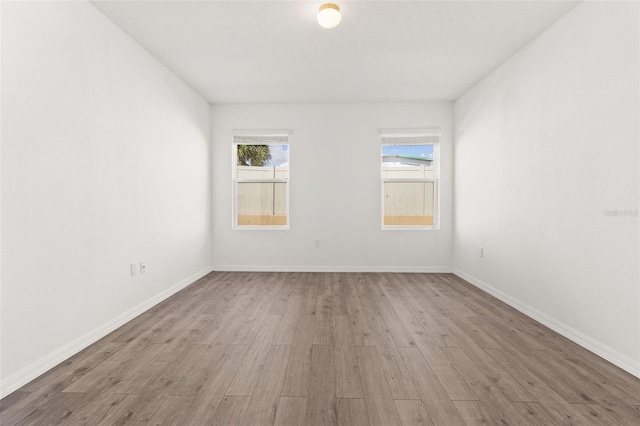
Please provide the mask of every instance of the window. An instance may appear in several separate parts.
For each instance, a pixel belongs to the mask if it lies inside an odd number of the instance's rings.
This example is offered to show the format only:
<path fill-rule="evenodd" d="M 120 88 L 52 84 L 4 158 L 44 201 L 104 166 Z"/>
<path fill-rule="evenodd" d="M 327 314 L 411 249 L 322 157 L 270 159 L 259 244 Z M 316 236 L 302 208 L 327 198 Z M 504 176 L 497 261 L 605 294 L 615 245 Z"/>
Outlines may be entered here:
<path fill-rule="evenodd" d="M 414 131 L 381 131 L 382 146 L 381 151 L 382 211 L 382 229 L 438 229 L 438 190 L 439 134 L 431 130 Z"/>
<path fill-rule="evenodd" d="M 243 132 L 234 132 L 233 139 L 233 229 L 288 229 L 289 225 L 289 131 L 263 131 L 259 132 L 245 131 Z"/>

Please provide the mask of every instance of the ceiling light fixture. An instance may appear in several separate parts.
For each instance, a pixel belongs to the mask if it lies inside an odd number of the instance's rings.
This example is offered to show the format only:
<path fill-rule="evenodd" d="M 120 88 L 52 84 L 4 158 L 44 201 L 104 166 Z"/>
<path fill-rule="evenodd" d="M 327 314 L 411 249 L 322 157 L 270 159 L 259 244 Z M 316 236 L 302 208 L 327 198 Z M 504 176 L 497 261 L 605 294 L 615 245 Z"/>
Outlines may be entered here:
<path fill-rule="evenodd" d="M 324 28 L 330 29 L 336 27 L 340 23 L 341 19 L 341 15 L 339 7 L 335 4 L 331 3 L 324 3 L 319 9 L 317 16 L 317 20 L 320 25 Z"/>

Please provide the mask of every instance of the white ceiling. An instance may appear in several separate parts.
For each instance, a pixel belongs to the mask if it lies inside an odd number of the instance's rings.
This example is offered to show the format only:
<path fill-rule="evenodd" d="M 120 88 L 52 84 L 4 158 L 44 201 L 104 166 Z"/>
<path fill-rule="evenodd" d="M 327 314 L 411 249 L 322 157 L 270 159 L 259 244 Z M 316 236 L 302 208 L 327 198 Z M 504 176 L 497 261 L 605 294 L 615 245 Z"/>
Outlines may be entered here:
<path fill-rule="evenodd" d="M 323 29 L 315 21 L 316 12 L 323 1 L 92 1 L 95 6 L 211 103 L 248 103 L 280 102 L 297 103 L 453 100 L 570 10 L 578 2 L 562 1 L 356 1 L 334 0 L 340 6 L 343 16 L 341 24 L 332 30 Z"/>

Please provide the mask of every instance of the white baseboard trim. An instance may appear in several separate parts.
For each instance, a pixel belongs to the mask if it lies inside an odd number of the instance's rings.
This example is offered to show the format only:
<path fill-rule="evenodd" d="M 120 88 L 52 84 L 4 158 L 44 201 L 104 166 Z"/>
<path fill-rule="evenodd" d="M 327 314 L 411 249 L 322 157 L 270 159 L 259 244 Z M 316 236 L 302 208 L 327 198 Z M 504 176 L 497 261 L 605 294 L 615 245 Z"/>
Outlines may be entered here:
<path fill-rule="evenodd" d="M 110 321 L 78 338 L 50 354 L 6 378 L 0 382 L 0 398 L 3 398 L 79 352 L 128 322 L 211 272 L 213 268 L 209 266 L 134 307 Z"/>
<path fill-rule="evenodd" d="M 640 379 L 640 362 L 629 357 L 607 346 L 602 343 L 530 306 L 521 302 L 505 293 L 478 279 L 465 273 L 457 268 L 452 268 L 454 274 L 507 304 L 572 341 Z"/>
<path fill-rule="evenodd" d="M 452 273 L 452 268 L 448 266 L 433 266 L 429 267 L 415 266 L 302 266 L 280 265 L 217 265 L 212 268 L 213 271 L 226 272 L 359 272 L 364 273 L 368 272 L 389 273 Z"/>

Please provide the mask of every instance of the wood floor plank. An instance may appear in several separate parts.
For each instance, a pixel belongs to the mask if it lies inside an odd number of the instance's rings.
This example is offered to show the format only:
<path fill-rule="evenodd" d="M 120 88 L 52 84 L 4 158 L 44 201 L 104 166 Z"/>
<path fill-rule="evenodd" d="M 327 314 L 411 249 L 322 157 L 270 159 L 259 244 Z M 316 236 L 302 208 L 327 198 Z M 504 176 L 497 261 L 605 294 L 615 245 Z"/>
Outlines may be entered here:
<path fill-rule="evenodd" d="M 391 334 L 387 328 L 382 318 L 378 316 L 373 319 L 368 323 L 376 338 L 376 344 L 380 356 L 381 364 L 394 399 L 419 399 L 420 397 L 410 373 L 400 355 Z"/>
<path fill-rule="evenodd" d="M 338 398 L 363 398 L 360 374 L 352 336 L 348 317 L 344 316 L 334 316 L 334 339 L 335 345 L 333 345 L 335 362 L 336 388 L 336 394 Z"/>
<path fill-rule="evenodd" d="M 388 295 L 386 293 L 383 288 L 383 282 L 386 283 L 386 281 L 383 274 L 374 274 L 374 280 L 372 284 L 374 285 L 371 289 L 371 294 L 378 308 L 380 315 L 383 319 L 399 319 L 399 315 Z M 400 310 L 403 313 L 408 314 L 409 310 L 402 302 Z M 399 306 L 401 302 L 398 302 Z"/>
<path fill-rule="evenodd" d="M 414 379 L 421 398 L 427 408 L 428 412 L 435 424 L 450 425 L 463 425 L 464 421 L 446 393 L 446 392 L 429 366 L 420 351 L 414 347 L 401 347 L 399 351 L 408 368 L 411 375 Z"/>
<path fill-rule="evenodd" d="M 401 318 L 406 318 L 407 316 L 395 318 L 389 318 L 383 319 L 387 330 L 390 334 L 396 346 L 415 346 L 415 342 L 412 335 L 407 329 Z"/>
<path fill-rule="evenodd" d="M 155 425 L 164 425 L 169 426 L 179 424 L 195 398 L 192 396 L 184 396 L 168 395 L 157 401 L 157 408 L 145 423 Z M 137 422 L 135 418 L 129 422 L 116 420 L 115 424 L 132 424 L 130 425 L 143 424 Z"/>
<path fill-rule="evenodd" d="M 439 348 L 452 347 L 458 347 L 458 343 L 452 334 L 433 317 L 423 310 L 423 311 L 416 310 L 413 316 L 422 326 L 427 335 Z"/>
<path fill-rule="evenodd" d="M 565 352 L 557 352 L 546 346 L 546 350 L 527 350 L 522 348 L 531 347 L 517 340 L 506 337 L 503 341 L 503 346 L 511 353 L 521 358 L 527 358 L 530 365 L 538 370 L 538 375 L 548 375 L 548 370 L 540 369 L 544 365 L 553 363 L 555 369 L 559 370 L 559 377 L 550 377 L 546 382 L 554 387 L 565 397 L 568 402 L 579 403 L 591 403 L 590 393 L 600 399 L 596 402 L 611 406 L 610 410 L 625 411 L 620 413 L 623 418 L 629 417 L 640 422 L 640 419 L 635 419 L 633 410 L 626 406 L 634 403 L 640 393 L 640 383 L 636 383 L 624 381 L 613 381 L 600 372 L 588 367 L 580 361 L 578 357 L 572 356 Z M 482 322 L 488 325 L 494 333 L 499 334 L 502 330 L 502 335 L 510 332 L 499 326 L 488 318 L 483 318 Z M 575 383 L 581 383 L 579 389 L 575 387 Z"/>
<path fill-rule="evenodd" d="M 479 401 L 452 401 L 458 411 L 465 422 L 469 426 L 484 426 L 492 423 L 485 417 L 483 409 Z"/>
<path fill-rule="evenodd" d="M 212 421 L 211 425 L 237 425 L 241 424 L 244 415 L 248 407 L 251 398 L 247 396 L 225 396 L 218 407 Z"/>
<path fill-rule="evenodd" d="M 330 279 L 329 274 L 317 273 L 313 273 L 312 277 L 312 281 L 314 288 L 314 295 L 318 297 L 325 296 L 331 296 L 331 283 Z"/>
<path fill-rule="evenodd" d="M 245 396 L 251 396 L 255 387 L 262 372 L 266 358 L 271 347 L 271 341 L 277 330 L 281 317 L 277 315 L 269 315 L 265 318 L 257 338 L 249 348 L 240 366 L 237 371 L 229 389 L 227 390 L 226 395 Z"/>
<path fill-rule="evenodd" d="M 336 406 L 336 385 L 334 354 L 333 346 L 322 346 L 314 345 L 312 351 L 310 382 L 305 424 L 312 425 L 337 425 Z"/>
<path fill-rule="evenodd" d="M 249 316 L 245 314 L 234 314 L 222 328 L 219 333 L 215 334 L 209 343 L 213 345 L 222 345 L 224 346 L 232 344 L 240 345 L 240 343 L 235 343 L 238 339 L 238 337 L 249 318 Z M 255 338 L 256 331 L 252 338 L 246 340 L 252 342 Z M 261 326 L 261 322 L 257 325 L 257 327 Z M 242 345 L 248 346 L 248 344 L 242 343 Z"/>
<path fill-rule="evenodd" d="M 191 404 L 179 423 L 180 424 L 186 424 L 203 425 L 211 423 L 220 404 L 224 397 L 224 393 L 229 386 L 244 356 L 248 349 L 248 345 L 228 345 L 224 355 L 214 370 L 207 379 L 203 387 Z"/>
<path fill-rule="evenodd" d="M 399 278 L 394 284 L 399 296 L 405 300 L 415 298 L 419 294 L 424 294 L 424 292 L 429 292 L 428 296 L 435 296 L 437 293 L 431 289 L 431 281 L 434 274 L 423 274 L 402 273 L 396 274 Z"/>
<path fill-rule="evenodd" d="M 434 317 L 441 317 L 454 316 L 455 314 L 453 310 L 449 306 L 446 302 L 446 298 L 443 298 L 439 293 L 435 296 L 431 297 L 427 297 L 423 295 L 416 296 L 416 300 L 424 307 L 428 314 Z"/>
<path fill-rule="evenodd" d="M 82 379 L 94 369 L 116 354 L 119 350 L 124 348 L 128 344 L 105 341 L 104 345 L 95 345 L 85 352 L 86 356 L 79 354 L 55 368 L 43 376 L 31 382 L 16 392 L 0 400 L 0 424 L 15 424 L 32 412 L 46 404 L 50 400 L 76 382 Z M 91 381 L 96 382 L 100 380 L 99 373 L 94 375 Z M 139 347 L 136 345 L 131 343 L 131 347 Z M 101 371 L 109 371 L 110 367 Z M 122 359 L 115 356 L 114 359 Z"/>
<path fill-rule="evenodd" d="M 348 315 L 347 300 L 347 287 L 345 274 L 341 274 L 333 273 L 331 276 L 331 290 L 333 310 L 334 315 L 342 315 L 340 316 Z"/>
<path fill-rule="evenodd" d="M 165 389 L 160 388 L 156 390 L 149 388 L 144 392 L 134 396 L 123 408 L 119 416 L 113 422 L 113 424 L 120 425 L 164 424 L 178 424 L 181 418 L 189 407 L 195 397 L 191 396 L 177 396 L 168 394 Z"/>
<path fill-rule="evenodd" d="M 302 272 L 293 273 L 292 287 L 292 291 L 291 295 L 301 296 L 305 295 L 306 291 L 308 287 L 308 283 L 306 278 L 307 274 Z M 292 273 L 288 273 L 289 275 Z"/>
<path fill-rule="evenodd" d="M 270 350 L 266 360 L 265 365 L 244 417 L 242 424 L 246 426 L 273 425 L 275 419 L 276 409 L 290 353 L 290 346 L 282 345 L 273 345 Z"/>
<path fill-rule="evenodd" d="M 259 306 L 263 303 L 265 295 L 275 297 L 282 284 L 277 282 L 278 278 L 277 274 L 272 274 L 268 275 L 260 275 L 254 280 L 246 293 L 242 291 L 239 293 L 245 296 L 241 302 L 235 304 L 237 307 L 237 313 L 240 314 L 249 315 L 255 312 Z M 217 302 L 222 305 L 215 305 L 218 309 L 222 306 L 228 306 L 230 301 L 222 299 Z M 238 285 L 238 283 L 232 283 L 232 285 Z"/>
<path fill-rule="evenodd" d="M 359 274 L 347 274 L 345 291 L 347 299 L 347 316 L 349 317 L 354 346 L 375 346 L 375 338 L 369 328 L 366 320 L 364 316 L 362 305 L 355 284 L 356 280 L 364 280 Z"/>
<path fill-rule="evenodd" d="M 554 415 L 549 412 L 541 403 L 521 402 L 512 402 L 511 405 L 515 410 L 519 412 L 522 417 L 530 424 L 549 425 L 553 425 L 557 424 L 557 420 Z"/>
<path fill-rule="evenodd" d="M 373 293 L 376 286 L 374 279 L 374 274 L 368 273 L 359 274 L 359 279 L 355 280 L 354 282 L 361 306 L 364 317 L 368 322 L 371 318 L 382 315 L 381 314 L 375 300 Z"/>
<path fill-rule="evenodd" d="M 94 344 L 60 364 L 55 368 L 49 371 L 35 380 L 22 387 L 21 390 L 29 392 L 53 392 L 57 389 L 64 389 L 82 377 L 90 373 L 92 369 L 106 361 L 126 346 L 126 343 L 122 343 L 110 342 L 105 340 L 103 344 Z"/>
<path fill-rule="evenodd" d="M 626 425 L 630 426 L 639 424 L 636 422 L 631 423 L 622 421 L 615 416 L 613 416 L 604 408 L 596 404 L 572 404 L 575 410 L 581 413 L 584 418 L 588 419 L 588 424 L 591 425 L 602 426 L 617 425 Z"/>
<path fill-rule="evenodd" d="M 381 274 L 378 284 L 384 295 L 384 297 L 392 308 L 396 315 L 395 319 L 398 319 L 403 316 L 411 315 L 411 311 L 399 294 L 394 283 L 397 284 L 400 278 L 398 274 Z"/>
<path fill-rule="evenodd" d="M 533 361 L 524 357 L 517 356 L 505 350 L 499 349 L 487 349 L 486 351 L 498 362 L 506 368 L 517 381 L 525 386 L 528 393 L 533 396 L 535 400 L 543 405 L 555 419 L 555 423 L 560 424 L 583 424 L 588 420 L 570 404 L 554 391 L 551 387 L 532 372 L 529 367 Z"/>
<path fill-rule="evenodd" d="M 161 344 L 139 344 L 133 341 L 128 347 L 124 348 L 112 357 L 102 363 L 86 375 L 63 390 L 65 392 L 87 392 L 99 390 L 103 392 L 122 389 L 122 382 L 129 382 L 132 375 L 148 364 L 165 349 L 165 345 Z"/>
<path fill-rule="evenodd" d="M 340 426 L 370 426 L 366 403 L 364 399 L 346 399 L 337 399 L 336 409 L 338 424 Z"/>
<path fill-rule="evenodd" d="M 196 339 L 200 333 L 198 329 L 198 322 L 205 313 L 207 309 L 207 304 L 194 297 L 187 311 L 183 312 L 180 311 L 176 312 L 177 320 L 155 337 L 154 343 L 181 343 L 186 344 Z"/>
<path fill-rule="evenodd" d="M 546 350 L 543 352 L 532 352 L 540 357 L 543 353 L 545 360 L 552 360 L 556 366 L 562 366 L 564 373 L 571 376 L 573 381 L 581 383 L 586 383 L 585 390 L 589 389 L 595 396 L 597 402 L 606 404 L 611 403 L 618 405 L 634 405 L 640 397 L 640 383 L 631 384 L 624 380 L 620 381 L 614 380 L 604 375 L 604 373 L 590 368 L 586 368 L 583 363 L 578 360 L 579 357 L 569 356 L 565 353 L 561 353 L 551 350 Z"/>
<path fill-rule="evenodd" d="M 300 323 L 297 329 L 291 349 L 291 353 L 289 358 L 281 391 L 281 396 L 293 396 L 304 397 L 308 396 L 312 350 L 315 324 L 315 315 L 303 315 L 300 319 Z"/>
<path fill-rule="evenodd" d="M 356 352 L 362 381 L 363 391 L 365 398 L 369 420 L 372 426 L 388 426 L 401 425 L 401 421 L 394 403 L 392 395 L 383 372 L 377 348 L 376 347 L 356 347 Z"/>
<path fill-rule="evenodd" d="M 333 322 L 332 318 L 333 314 L 333 298 L 330 294 L 325 296 L 319 296 L 317 299 L 316 319 L 313 337 L 313 345 L 333 345 Z"/>
<path fill-rule="evenodd" d="M 10 418 L 0 417 L 0 424 L 25 426 L 32 425 L 62 424 L 68 421 L 75 411 L 84 406 L 87 401 L 87 397 L 85 393 L 72 393 L 62 392 L 56 394 L 24 418 L 19 421 Z"/>
<path fill-rule="evenodd" d="M 302 296 L 297 295 L 293 295 L 288 298 L 283 317 L 276 334 L 273 340 L 273 344 L 280 345 L 291 345 L 294 338 L 302 304 Z"/>
<path fill-rule="evenodd" d="M 283 288 L 285 287 L 281 287 L 280 292 L 272 304 L 267 313 L 267 315 L 276 315 L 280 316 L 284 315 L 285 311 L 290 295 L 286 294 L 282 294 Z"/>
<path fill-rule="evenodd" d="M 280 397 L 279 400 L 275 419 L 274 426 L 298 426 L 306 424 L 305 422 L 307 407 L 307 397 Z"/>
<path fill-rule="evenodd" d="M 197 334 L 191 342 L 195 344 L 210 344 L 214 342 L 220 342 L 224 337 L 229 324 L 236 329 L 239 325 L 234 323 L 239 318 L 245 318 L 238 313 L 242 311 L 242 305 L 251 298 L 247 295 L 242 295 L 235 303 L 221 306 L 211 314 L 204 315 L 211 315 L 208 322 L 203 325 L 204 329 Z"/>
<path fill-rule="evenodd" d="M 579 371 L 568 368 L 563 368 L 564 364 L 559 361 L 555 356 L 545 356 L 547 351 L 531 351 L 532 355 L 538 362 L 536 364 L 538 373 L 544 374 L 547 380 L 551 380 L 550 374 L 555 374 L 554 378 L 559 380 L 554 381 L 554 390 L 558 391 L 561 395 L 565 394 L 564 399 L 571 403 L 594 403 L 601 407 L 613 418 L 620 424 L 640 424 L 640 415 L 630 406 L 626 404 L 588 378 L 582 375 Z"/>
<path fill-rule="evenodd" d="M 583 357 L 585 351 L 580 351 L 575 354 L 568 354 L 564 352 L 559 352 L 553 351 L 557 356 L 562 364 L 566 364 L 580 372 L 581 375 L 587 377 L 611 394 L 618 400 L 629 405 L 640 405 L 640 380 L 632 381 L 633 377 L 628 373 L 616 367 L 613 369 L 610 363 L 603 363 L 602 368 L 595 368 L 593 363 L 585 361 Z"/>
<path fill-rule="evenodd" d="M 87 404 L 81 407 L 65 420 L 69 424 L 91 425 L 112 424 L 121 416 L 130 404 L 136 397 L 135 395 L 115 394 L 107 392 L 103 393 L 97 393 L 92 404 Z"/>
<path fill-rule="evenodd" d="M 395 403 L 402 422 L 403 426 L 419 426 L 434 425 L 433 421 L 428 413 L 426 408 L 421 400 L 396 400 Z"/>
<path fill-rule="evenodd" d="M 530 335 L 521 332 L 521 328 L 516 323 L 513 318 L 502 319 L 496 318 L 490 314 L 479 316 L 475 316 L 471 321 L 482 326 L 483 330 L 489 330 L 491 335 L 500 336 L 501 346 L 504 346 L 505 340 L 517 347 L 522 348 L 526 348 L 532 350 L 543 350 L 548 348 Z"/>
<path fill-rule="evenodd" d="M 422 327 L 413 317 L 402 317 L 402 321 L 414 338 L 415 344 L 426 360 L 451 400 L 476 400 L 470 387 L 463 377 L 455 368 L 447 357 L 437 345 L 431 340 Z"/>
<path fill-rule="evenodd" d="M 524 389 L 523 385 L 519 383 L 505 370 L 503 366 L 495 361 L 492 357 L 488 355 L 487 350 L 492 348 L 481 348 L 476 341 L 470 336 L 475 331 L 462 329 L 457 323 L 453 321 L 448 317 L 439 317 L 438 320 L 456 339 L 462 352 L 470 359 L 475 368 L 483 372 L 486 376 L 505 396 L 509 401 L 528 402 L 536 402 L 528 392 Z M 442 348 L 445 353 L 456 348 Z"/>
<path fill-rule="evenodd" d="M 305 290 L 302 295 L 302 301 L 300 311 L 300 315 L 315 315 L 317 307 L 317 297 L 314 295 L 313 288 L 310 284 Z"/>
<path fill-rule="evenodd" d="M 443 350 L 459 372 L 463 375 L 468 382 L 476 399 L 480 402 L 480 409 L 484 418 L 486 418 L 490 424 L 518 424 L 526 421 L 523 417 L 511 404 L 507 397 L 508 393 L 505 393 L 498 383 L 493 381 L 485 372 L 477 368 L 471 360 L 463 350 L 459 348 L 445 348 Z"/>
<path fill-rule="evenodd" d="M 603 360 L 595 354 L 583 349 L 576 344 L 536 323 L 535 325 L 538 331 L 535 335 L 544 339 L 544 343 L 567 363 L 574 367 L 579 369 L 586 374 L 592 374 L 600 377 L 599 383 L 608 390 L 613 392 L 614 388 L 624 395 L 618 398 L 626 400 L 629 404 L 636 405 L 640 405 L 640 381 L 632 375 L 608 362 L 603 362 Z M 523 324 L 529 318 L 519 318 Z M 555 339 L 550 336 L 555 335 Z M 543 332 L 539 331 L 541 328 Z"/>
<path fill-rule="evenodd" d="M 451 285 L 443 279 L 443 275 L 438 274 L 434 274 L 434 281 L 438 286 L 441 299 L 440 303 L 445 302 L 450 312 L 451 312 L 456 316 L 461 318 L 468 317 L 472 317 L 476 315 L 475 313 L 465 302 L 469 303 L 466 298 Z"/>
<path fill-rule="evenodd" d="M 164 378 L 172 382 L 169 388 L 171 395 L 189 395 L 194 396 L 201 390 L 210 374 L 217 365 L 219 358 L 220 348 L 208 345 L 189 345 L 185 350 L 180 353 L 180 356 L 165 373 Z M 152 376 L 154 371 L 147 371 L 143 369 L 145 376 Z M 137 393 L 144 392 L 141 388 Z"/>
<path fill-rule="evenodd" d="M 202 306 L 202 299 L 193 298 L 195 294 L 201 293 L 204 289 L 209 288 L 222 294 L 224 291 L 224 283 L 214 279 L 215 274 L 209 274 L 187 288 L 189 289 L 184 289 L 173 296 L 170 301 L 166 300 L 147 311 L 132 321 L 126 324 L 106 337 L 105 341 L 128 343 L 151 329 L 151 324 L 160 322 L 158 320 L 173 313 L 183 313 L 188 311 L 190 306 Z M 167 308 L 170 302 L 172 307 L 169 311 Z"/>
<path fill-rule="evenodd" d="M 424 424 L 447 425 L 640 425 L 640 380 L 602 359 L 452 274 L 212 272 L 0 401 L 0 425 L 142 425 L 146 424 L 193 425 L 262 425 L 285 424 L 376 425 Z"/>
<path fill-rule="evenodd" d="M 104 386 L 99 383 L 91 387 L 90 391 L 99 389 L 103 391 L 108 391 L 114 393 L 137 394 L 151 387 L 163 387 L 154 382 L 160 380 L 168 382 L 170 381 L 165 379 L 169 376 L 168 372 L 182 359 L 185 352 L 191 349 L 191 346 L 171 343 L 169 344 L 155 344 L 154 347 L 158 349 L 157 355 L 150 357 L 145 356 L 142 363 L 138 363 L 134 369 L 125 370 L 125 374 L 118 374 L 116 368 L 111 372 L 112 382 L 109 386 Z M 72 386 L 64 391 L 74 390 Z M 221 356 L 223 351 L 219 351 Z M 171 386 L 174 380 L 171 380 Z"/>
<path fill-rule="evenodd" d="M 32 397 L 32 392 L 19 390 L 12 393 L 0 400 L 0 424 L 16 424 L 37 409 L 46 403 L 46 400 L 40 401 Z M 49 399 L 57 394 L 49 397 Z"/>
<path fill-rule="evenodd" d="M 283 282 L 277 282 L 272 287 L 267 290 L 257 303 L 252 306 L 248 313 L 245 321 L 238 331 L 233 344 L 251 344 L 255 339 L 264 319 L 268 314 L 271 306 L 276 299 L 279 290 L 282 286 Z"/>
<path fill-rule="evenodd" d="M 493 338 L 481 327 L 481 323 L 470 318 L 453 315 L 443 319 L 441 319 L 449 324 L 455 324 L 459 329 L 464 330 L 466 335 L 477 344 L 480 348 L 486 349 L 489 348 L 501 348 L 503 347 L 502 343 Z"/>

